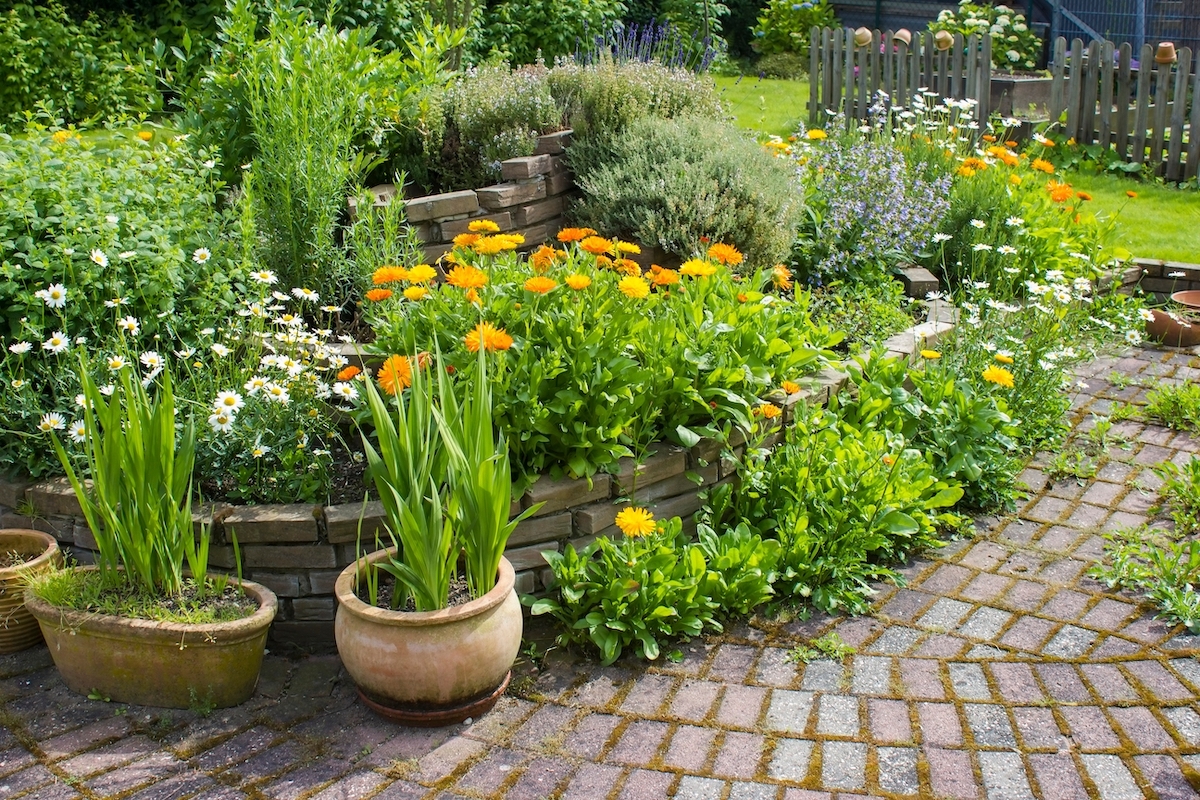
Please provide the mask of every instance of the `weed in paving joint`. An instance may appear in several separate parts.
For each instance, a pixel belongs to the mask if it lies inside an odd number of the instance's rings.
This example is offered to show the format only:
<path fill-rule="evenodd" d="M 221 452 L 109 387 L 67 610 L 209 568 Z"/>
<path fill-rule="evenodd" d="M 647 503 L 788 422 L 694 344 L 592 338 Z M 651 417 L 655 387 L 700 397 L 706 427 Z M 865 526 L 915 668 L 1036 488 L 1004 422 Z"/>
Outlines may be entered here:
<path fill-rule="evenodd" d="M 794 663 L 803 663 L 807 664 L 817 660 L 826 659 L 837 661 L 843 661 L 856 652 L 856 648 L 844 642 L 836 632 L 831 632 L 819 638 L 811 641 L 807 644 L 798 644 L 789 651 L 787 659 Z"/>
<path fill-rule="evenodd" d="M 1079 480 L 1085 480 L 1094 476 L 1097 471 L 1097 462 L 1082 449 L 1069 448 L 1053 456 L 1048 465 L 1047 474 L 1052 482 L 1073 478 Z"/>
<path fill-rule="evenodd" d="M 1165 386 L 1148 393 L 1145 414 L 1149 419 L 1159 422 L 1173 429 L 1200 431 L 1200 385 L 1189 383 L 1179 386 Z"/>

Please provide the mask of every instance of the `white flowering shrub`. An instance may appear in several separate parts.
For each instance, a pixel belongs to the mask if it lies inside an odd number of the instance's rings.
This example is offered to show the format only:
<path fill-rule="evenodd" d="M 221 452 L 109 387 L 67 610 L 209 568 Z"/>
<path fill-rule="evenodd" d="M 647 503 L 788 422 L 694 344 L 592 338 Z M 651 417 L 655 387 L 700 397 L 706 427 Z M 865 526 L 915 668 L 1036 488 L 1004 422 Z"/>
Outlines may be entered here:
<path fill-rule="evenodd" d="M 972 34 L 990 34 L 992 41 L 992 61 L 995 68 L 1012 71 L 1036 69 L 1042 52 L 1042 41 L 1031 29 L 1025 16 L 1005 5 L 978 4 L 963 0 L 956 11 L 947 9 L 940 12 L 937 18 L 928 25 L 929 30 L 963 34 L 964 38 Z"/>
<path fill-rule="evenodd" d="M 207 326 L 234 306 L 237 271 L 224 232 L 227 219 L 218 204 L 217 163 L 206 152 L 194 150 L 187 141 L 152 130 L 81 133 L 30 128 L 21 138 L 0 134 L 0 429 L 0 472 L 22 472 L 36 476 L 59 468 L 45 441 L 31 438 L 43 413 L 57 412 L 69 416 L 78 390 L 76 350 L 104 348 L 121 334 L 120 319 L 136 319 L 139 336 L 167 341 Z"/>

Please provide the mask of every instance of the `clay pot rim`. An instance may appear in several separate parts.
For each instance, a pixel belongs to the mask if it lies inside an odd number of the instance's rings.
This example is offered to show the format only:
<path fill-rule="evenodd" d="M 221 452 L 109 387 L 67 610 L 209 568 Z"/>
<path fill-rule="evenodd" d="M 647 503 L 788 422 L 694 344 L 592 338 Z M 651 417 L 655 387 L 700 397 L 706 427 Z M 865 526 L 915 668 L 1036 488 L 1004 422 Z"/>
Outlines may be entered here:
<path fill-rule="evenodd" d="M 6 568 L 0 568 L 0 582 L 18 578 L 32 571 L 40 570 L 44 566 L 57 559 L 59 552 L 58 542 L 54 537 L 44 532 L 31 529 L 6 528 L 0 530 L 0 543 L 4 542 L 6 537 L 17 537 L 30 539 L 41 540 L 43 544 L 42 553 L 35 558 Z M 6 552 L 13 548 L 0 544 L 0 552 Z"/>
<path fill-rule="evenodd" d="M 25 593 L 25 604 L 31 614 L 41 622 L 61 628 L 86 628 L 91 635 L 122 639 L 158 640 L 162 642 L 180 642 L 183 636 L 189 636 L 188 646 L 223 646 L 254 639 L 272 622 L 277 612 L 278 600 L 273 591 L 263 585 L 243 579 L 240 586 L 245 594 L 258 602 L 259 608 L 251 615 L 241 619 L 224 622 L 197 624 L 149 620 L 83 611 L 51 605 L 27 589 Z M 99 568 L 91 565 L 72 567 L 76 569 L 94 571 Z"/>
<path fill-rule="evenodd" d="M 433 611 L 419 612 L 397 611 L 371 606 L 358 598 L 353 589 L 355 576 L 361 567 L 374 564 L 397 552 L 397 547 L 389 547 L 374 552 L 344 568 L 335 584 L 335 595 L 341 610 L 377 624 L 394 627 L 426 627 L 458 622 L 481 614 L 501 604 L 512 590 L 515 584 L 515 570 L 505 556 L 501 557 L 496 585 L 485 595 L 462 605 Z"/>
<path fill-rule="evenodd" d="M 1183 290 L 1172 293 L 1171 300 L 1191 311 L 1200 310 L 1200 289 L 1193 289 L 1191 290 Z"/>

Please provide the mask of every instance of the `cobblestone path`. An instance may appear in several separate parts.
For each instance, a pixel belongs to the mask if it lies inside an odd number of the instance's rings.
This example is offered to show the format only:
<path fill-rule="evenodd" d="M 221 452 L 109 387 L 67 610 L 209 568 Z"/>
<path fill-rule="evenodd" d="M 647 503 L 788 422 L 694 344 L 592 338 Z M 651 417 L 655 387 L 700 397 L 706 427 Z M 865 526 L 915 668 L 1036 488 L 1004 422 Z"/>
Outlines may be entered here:
<path fill-rule="evenodd" d="M 476 724 L 429 731 L 402 729 L 374 717 L 358 704 L 335 656 L 267 660 L 259 692 L 248 705 L 207 715 L 121 706 L 71 695 L 57 678 L 44 647 L 0 659 L 0 798 L 407 798 L 680 798 L 805 800 L 850 796 L 986 798 L 1196 798 L 1200 780 L 1200 640 L 1163 625 L 1129 596 L 1107 592 L 1084 574 L 1103 547 L 1100 532 L 1144 521 L 1158 483 L 1149 466 L 1200 452 L 1200 439 L 1127 421 L 1115 427 L 1130 443 L 1114 448 L 1094 480 L 1049 485 L 1037 459 L 1022 477 L 1032 491 L 1016 516 L 979 520 L 979 535 L 906 567 L 907 587 L 881 589 L 874 616 L 851 619 L 820 618 L 784 625 L 745 625 L 687 648 L 683 662 L 645 669 L 633 664 L 602 669 L 555 651 L 517 697 L 508 697 Z M 1148 350 L 1090 364 L 1082 374 L 1090 386 L 1073 405 L 1079 430 L 1116 400 L 1139 401 L 1148 385 L 1200 378 L 1200 362 L 1194 354 Z M 844 662 L 790 663 L 788 647 L 833 628 L 859 651 Z"/>

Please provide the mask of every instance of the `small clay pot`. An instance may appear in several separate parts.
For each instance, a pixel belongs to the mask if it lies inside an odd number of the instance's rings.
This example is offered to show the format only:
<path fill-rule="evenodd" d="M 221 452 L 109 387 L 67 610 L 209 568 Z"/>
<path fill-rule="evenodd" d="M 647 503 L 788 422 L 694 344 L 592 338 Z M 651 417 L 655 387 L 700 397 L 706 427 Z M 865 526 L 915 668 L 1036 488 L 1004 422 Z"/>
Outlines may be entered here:
<path fill-rule="evenodd" d="M 0 568 L 0 653 L 14 653 L 43 642 L 40 627 L 26 607 L 24 599 L 25 585 L 29 577 L 42 573 L 61 563 L 62 557 L 56 539 L 40 531 L 24 529 L 1 529 L 0 534 L 0 556 L 14 553 L 26 559 L 12 566 Z"/>
<path fill-rule="evenodd" d="M 893 42 L 902 43 L 910 47 L 912 43 L 912 33 L 907 29 L 903 28 L 896 31 L 893 35 Z"/>
<path fill-rule="evenodd" d="M 1160 64 L 1168 64 L 1175 63 L 1178 58 L 1175 46 L 1173 42 L 1161 42 L 1158 45 L 1154 60 Z"/>
<path fill-rule="evenodd" d="M 944 51 L 950 49 L 954 42 L 954 36 L 949 31 L 937 31 L 934 36 L 934 42 L 937 50 Z"/>
<path fill-rule="evenodd" d="M 857 46 L 867 46 L 873 41 L 873 34 L 871 30 L 865 27 L 860 27 L 854 31 L 854 41 Z"/>

